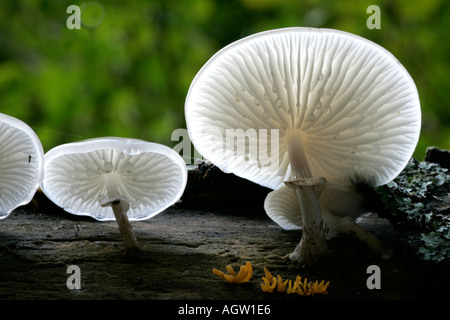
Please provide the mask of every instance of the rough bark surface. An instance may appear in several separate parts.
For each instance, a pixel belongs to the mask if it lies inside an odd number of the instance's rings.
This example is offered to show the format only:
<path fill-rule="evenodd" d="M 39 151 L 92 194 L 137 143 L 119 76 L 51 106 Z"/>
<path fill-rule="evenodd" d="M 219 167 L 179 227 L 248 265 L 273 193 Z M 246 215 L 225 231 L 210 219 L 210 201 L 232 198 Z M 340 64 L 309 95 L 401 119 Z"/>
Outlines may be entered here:
<path fill-rule="evenodd" d="M 7 218 L 0 221 L 0 300 L 31 299 L 200 299 L 315 299 L 425 299 L 448 298 L 446 291 L 449 278 L 443 267 L 419 261 L 387 220 L 379 219 L 375 213 L 367 217 L 360 223 L 395 252 L 394 258 L 386 261 L 375 258 L 363 243 L 353 237 L 343 235 L 329 241 L 326 258 L 314 268 L 303 268 L 292 264 L 287 257 L 299 242 L 302 233 L 284 231 L 265 215 L 262 204 L 268 190 L 230 175 L 225 175 L 214 169 L 200 166 L 197 170 L 190 170 L 189 183 L 181 203 L 146 221 L 130 222 L 144 254 L 140 261 L 131 263 L 124 260 L 122 238 L 115 222 L 98 222 L 90 218 L 73 216 L 52 205 L 41 193 L 37 193 L 33 202 L 16 210 Z M 304 297 L 285 293 L 265 293 L 260 289 L 261 277 L 265 275 L 262 267 L 266 267 L 275 275 L 294 280 L 298 274 L 313 281 L 330 281 L 327 296 Z M 232 265 L 236 271 L 247 261 L 252 263 L 254 272 L 251 281 L 243 284 L 226 283 L 211 272 L 214 267 L 225 272 L 225 265 Z M 66 273 L 69 265 L 78 265 L 81 271 L 81 289 L 68 289 L 66 282 L 70 274 Z M 379 265 L 381 272 L 381 289 L 368 289 L 366 282 L 370 275 L 366 269 L 371 265 Z"/>

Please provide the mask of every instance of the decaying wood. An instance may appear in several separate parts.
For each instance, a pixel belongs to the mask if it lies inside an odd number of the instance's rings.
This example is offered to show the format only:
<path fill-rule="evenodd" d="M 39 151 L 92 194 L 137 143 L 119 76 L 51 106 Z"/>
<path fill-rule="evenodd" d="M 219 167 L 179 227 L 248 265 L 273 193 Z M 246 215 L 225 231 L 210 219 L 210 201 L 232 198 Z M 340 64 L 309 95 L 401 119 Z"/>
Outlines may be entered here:
<path fill-rule="evenodd" d="M 54 206 L 39 191 L 30 205 L 17 209 L 7 218 L 0 221 L 0 300 L 27 299 L 262 299 L 429 299 L 445 297 L 447 288 L 443 284 L 448 278 L 443 269 L 417 260 L 388 222 L 372 214 L 360 222 L 395 252 L 394 258 L 386 261 L 375 258 L 363 243 L 352 237 L 343 235 L 329 241 L 325 262 L 313 269 L 299 268 L 285 258 L 301 239 L 301 233 L 283 230 L 265 215 L 262 202 L 268 190 L 204 165 L 190 170 L 188 186 L 181 202 L 149 220 L 131 223 L 143 253 L 141 260 L 130 264 L 122 257 L 123 246 L 122 238 L 115 222 L 98 222 L 89 218 L 71 215 Z M 264 274 L 263 267 L 267 267 L 273 274 L 279 274 L 285 279 L 294 279 L 298 274 L 313 281 L 330 280 L 327 296 L 304 297 L 279 293 L 264 293 L 260 288 L 261 278 Z M 213 268 L 225 271 L 225 265 L 232 265 L 237 271 L 247 260 L 252 263 L 254 272 L 251 280 L 243 284 L 228 284 L 212 273 Z M 378 265 L 381 270 L 381 289 L 367 289 L 366 282 L 368 277 L 367 268 L 371 265 Z M 69 289 L 66 284 L 68 278 L 67 267 L 75 264 L 81 269 L 81 289 Z M 249 200 L 246 205 L 241 205 L 245 199 Z"/>

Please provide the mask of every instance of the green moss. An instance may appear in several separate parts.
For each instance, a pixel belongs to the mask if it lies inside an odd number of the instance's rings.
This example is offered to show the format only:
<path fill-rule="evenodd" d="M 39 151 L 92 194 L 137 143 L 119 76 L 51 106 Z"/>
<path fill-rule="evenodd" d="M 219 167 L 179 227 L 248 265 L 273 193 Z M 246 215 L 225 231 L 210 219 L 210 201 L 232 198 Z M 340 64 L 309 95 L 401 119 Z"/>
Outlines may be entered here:
<path fill-rule="evenodd" d="M 408 231 L 409 241 L 421 259 L 437 262 L 450 262 L 450 219 L 449 215 L 450 209 L 450 174 L 448 170 L 434 163 L 416 161 L 412 159 L 400 175 L 388 184 L 376 188 L 376 192 L 381 196 L 385 211 L 383 215 L 392 222 Z"/>

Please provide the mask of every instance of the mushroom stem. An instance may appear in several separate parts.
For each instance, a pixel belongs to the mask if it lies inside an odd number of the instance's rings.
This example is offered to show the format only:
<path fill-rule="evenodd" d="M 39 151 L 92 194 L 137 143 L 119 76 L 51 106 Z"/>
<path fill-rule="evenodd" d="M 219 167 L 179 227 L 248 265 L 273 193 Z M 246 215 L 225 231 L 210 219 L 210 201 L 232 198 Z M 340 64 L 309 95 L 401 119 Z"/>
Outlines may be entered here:
<path fill-rule="evenodd" d="M 128 218 L 127 213 L 130 207 L 129 202 L 124 199 L 120 194 L 117 185 L 116 176 L 112 173 L 107 173 L 105 176 L 106 194 L 101 202 L 101 206 L 111 206 L 117 223 L 124 242 L 125 250 L 125 257 L 128 259 L 135 259 L 140 255 L 141 251 L 137 240 L 135 236 Z"/>
<path fill-rule="evenodd" d="M 326 230 L 323 222 L 321 209 L 315 191 L 315 186 L 325 183 L 325 179 L 320 180 L 316 179 L 306 179 L 307 184 L 302 184 L 301 180 L 286 182 L 287 186 L 295 189 L 296 191 L 300 206 L 302 217 L 302 237 L 299 243 L 295 249 L 290 255 L 291 260 L 299 264 L 314 265 L 320 257 L 324 255 L 327 249 L 326 234 Z M 317 180 L 311 184 L 310 180 Z"/>
<path fill-rule="evenodd" d="M 321 256 L 323 256 L 327 249 L 326 234 L 319 202 L 315 190 L 316 187 L 326 182 L 325 178 L 313 178 L 304 150 L 302 138 L 302 134 L 300 130 L 294 130 L 288 137 L 288 152 L 293 173 L 294 180 L 284 183 L 289 187 L 295 189 L 299 201 L 302 217 L 302 237 L 300 242 L 290 256 L 291 261 L 301 264 L 312 265 L 316 263 Z"/>
<path fill-rule="evenodd" d="M 116 200 L 110 203 L 112 208 L 121 234 L 124 242 L 125 250 L 125 257 L 130 258 L 136 258 L 141 252 L 138 242 L 135 236 L 128 218 L 127 213 L 129 208 L 129 204 L 125 201 L 121 200 Z"/>

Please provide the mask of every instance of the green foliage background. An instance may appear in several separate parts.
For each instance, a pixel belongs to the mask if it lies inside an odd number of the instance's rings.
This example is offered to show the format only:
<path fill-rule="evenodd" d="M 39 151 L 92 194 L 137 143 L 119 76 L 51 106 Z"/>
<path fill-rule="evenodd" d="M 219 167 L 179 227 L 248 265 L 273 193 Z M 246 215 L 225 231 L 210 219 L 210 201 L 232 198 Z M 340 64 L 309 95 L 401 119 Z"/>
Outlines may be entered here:
<path fill-rule="evenodd" d="M 423 115 L 422 135 L 414 157 L 422 160 L 426 146 L 433 145 L 450 150 L 450 107 L 447 95 L 450 91 L 449 58 L 450 2 L 445 0 L 412 1 L 408 0 L 393 1 L 237 0 L 194 0 L 118 1 L 2 0 L 0 4 L 0 112 L 14 116 L 28 123 L 36 132 L 43 143 L 45 151 L 62 143 L 102 136 L 121 136 L 139 138 L 174 146 L 179 141 L 171 141 L 171 134 L 177 128 L 184 128 L 184 102 L 190 83 L 203 64 L 217 51 L 227 44 L 251 34 L 269 29 L 297 26 L 332 28 L 354 33 L 374 41 L 393 53 L 407 69 L 415 81 L 419 91 Z M 82 14 L 82 30 L 70 30 L 66 27 L 67 7 L 72 4 L 80 6 Z M 368 5 L 378 5 L 381 9 L 381 30 L 369 30 L 365 24 L 370 15 L 366 12 Z"/>

